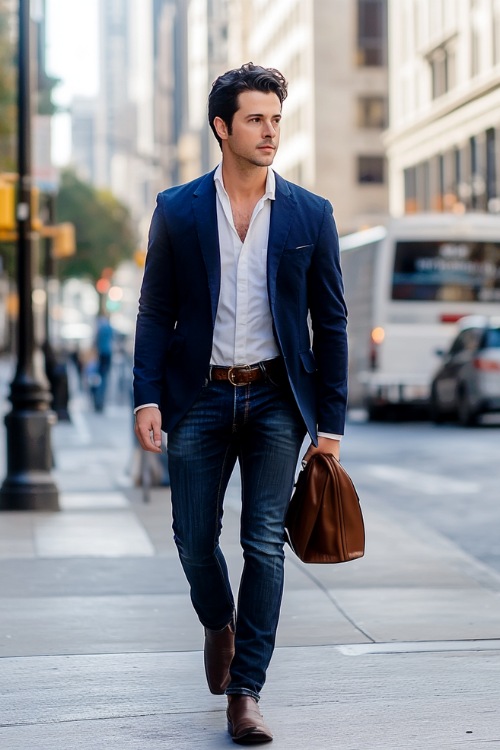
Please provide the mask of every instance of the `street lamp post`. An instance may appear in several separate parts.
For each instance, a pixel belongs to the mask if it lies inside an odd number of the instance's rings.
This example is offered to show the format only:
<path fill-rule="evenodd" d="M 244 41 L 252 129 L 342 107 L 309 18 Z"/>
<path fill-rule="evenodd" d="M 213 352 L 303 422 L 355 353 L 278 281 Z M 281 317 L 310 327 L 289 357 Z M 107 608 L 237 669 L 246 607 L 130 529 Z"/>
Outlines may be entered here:
<path fill-rule="evenodd" d="M 50 395 L 45 383 L 41 370 L 37 371 L 35 360 L 34 325 L 32 302 L 33 272 L 31 213 L 31 139 L 30 0 L 19 0 L 18 122 L 18 159 L 19 187 L 17 207 L 17 279 L 19 303 L 17 366 L 10 393 L 12 409 L 5 419 L 7 444 L 7 475 L 0 489 L 0 510 L 33 510 L 50 511 L 59 509 L 58 490 L 51 475 L 52 459 L 50 433 L 53 414 L 50 409 Z"/>

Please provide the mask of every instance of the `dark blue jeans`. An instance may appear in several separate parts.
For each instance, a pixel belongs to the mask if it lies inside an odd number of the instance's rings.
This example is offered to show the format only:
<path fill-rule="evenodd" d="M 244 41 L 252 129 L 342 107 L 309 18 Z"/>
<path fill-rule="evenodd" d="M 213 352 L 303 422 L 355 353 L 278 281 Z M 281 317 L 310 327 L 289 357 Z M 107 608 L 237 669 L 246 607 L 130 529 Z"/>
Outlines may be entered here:
<path fill-rule="evenodd" d="M 242 490 L 240 541 L 243 550 L 244 564 L 238 595 L 235 654 L 231 669 L 231 682 L 226 692 L 251 695 L 258 698 L 274 648 L 284 582 L 284 518 L 293 487 L 296 466 L 305 431 L 303 423 L 288 386 L 277 386 L 267 381 L 236 387 L 225 381 L 207 383 L 190 411 L 168 436 L 168 453 L 171 485 L 174 536 L 183 568 L 190 585 L 192 602 L 202 624 L 207 628 L 217 630 L 225 627 L 233 616 L 234 602 L 225 559 L 219 544 L 223 513 L 223 499 L 236 459 L 240 466 Z"/>

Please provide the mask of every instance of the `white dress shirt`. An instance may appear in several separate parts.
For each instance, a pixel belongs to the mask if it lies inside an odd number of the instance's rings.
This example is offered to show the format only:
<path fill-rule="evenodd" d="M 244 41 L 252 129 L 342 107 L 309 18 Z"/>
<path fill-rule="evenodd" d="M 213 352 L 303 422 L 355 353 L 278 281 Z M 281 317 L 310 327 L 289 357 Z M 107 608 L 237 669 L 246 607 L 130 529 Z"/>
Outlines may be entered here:
<path fill-rule="evenodd" d="M 272 169 L 268 169 L 265 193 L 255 206 L 244 241 L 240 239 L 235 227 L 230 200 L 224 188 L 221 164 L 215 170 L 214 179 L 217 196 L 216 205 L 221 267 L 221 285 L 214 330 L 211 364 L 221 366 L 248 365 L 280 356 L 274 336 L 267 287 L 267 250 L 271 211 L 271 201 L 275 199 L 275 177 Z"/>

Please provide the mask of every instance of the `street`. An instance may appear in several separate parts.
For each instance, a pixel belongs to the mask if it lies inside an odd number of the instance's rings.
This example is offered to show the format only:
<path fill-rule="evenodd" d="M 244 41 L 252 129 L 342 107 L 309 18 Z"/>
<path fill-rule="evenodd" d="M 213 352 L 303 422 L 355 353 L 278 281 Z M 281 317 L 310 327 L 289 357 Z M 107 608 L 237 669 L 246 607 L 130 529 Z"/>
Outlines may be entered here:
<path fill-rule="evenodd" d="M 391 515 L 404 521 L 405 516 L 413 517 L 446 536 L 468 553 L 500 574 L 500 545 L 498 531 L 500 524 L 500 467 L 498 448 L 500 441 L 500 424 L 497 418 L 489 417 L 489 423 L 470 429 L 453 424 L 435 426 L 428 422 L 365 423 L 357 418 L 348 424 L 342 450 L 343 461 L 355 480 L 363 505 L 375 505 L 379 508 L 385 507 Z"/>

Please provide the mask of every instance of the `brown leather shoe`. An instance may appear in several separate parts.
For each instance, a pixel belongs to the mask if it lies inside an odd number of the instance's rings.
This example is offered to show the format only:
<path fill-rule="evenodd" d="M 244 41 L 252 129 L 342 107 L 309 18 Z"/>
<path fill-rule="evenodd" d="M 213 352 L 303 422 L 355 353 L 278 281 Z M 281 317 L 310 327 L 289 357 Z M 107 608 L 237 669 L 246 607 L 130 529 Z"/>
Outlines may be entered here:
<path fill-rule="evenodd" d="M 206 676 L 209 688 L 211 693 L 219 695 L 224 693 L 230 681 L 229 669 L 234 655 L 235 648 L 234 644 L 235 634 L 234 621 L 232 620 L 226 627 L 218 631 L 205 628 L 204 660 Z"/>
<path fill-rule="evenodd" d="M 227 712 L 228 730 L 234 742 L 242 745 L 269 742 L 273 740 L 273 735 L 265 723 L 256 700 L 250 695 L 228 695 L 228 705 Z"/>

